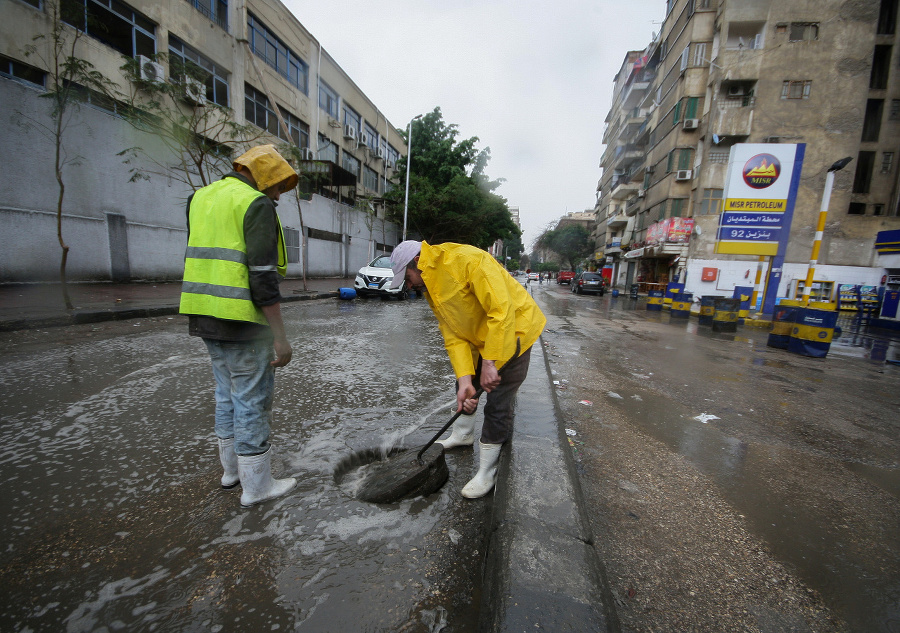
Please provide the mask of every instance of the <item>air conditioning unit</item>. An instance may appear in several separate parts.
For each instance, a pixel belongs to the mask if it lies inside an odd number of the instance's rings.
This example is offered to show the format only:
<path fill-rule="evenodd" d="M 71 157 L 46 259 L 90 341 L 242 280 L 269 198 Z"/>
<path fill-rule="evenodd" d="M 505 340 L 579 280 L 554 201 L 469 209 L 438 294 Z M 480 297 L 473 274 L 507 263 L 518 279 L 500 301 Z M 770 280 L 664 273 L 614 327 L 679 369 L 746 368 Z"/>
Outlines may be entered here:
<path fill-rule="evenodd" d="M 637 191 L 637 197 L 640 198 L 644 198 L 646 193 L 645 189 L 642 188 Z"/>
<path fill-rule="evenodd" d="M 163 66 L 144 55 L 138 55 L 136 59 L 138 63 L 140 72 L 140 80 L 148 82 L 161 82 L 165 79 Z"/>
<path fill-rule="evenodd" d="M 303 148 L 301 154 L 304 160 L 315 160 L 315 152 L 310 148 Z"/>
<path fill-rule="evenodd" d="M 395 165 L 395 163 L 393 160 L 389 159 L 387 159 L 386 162 L 386 167 L 389 169 L 394 169 Z"/>
<path fill-rule="evenodd" d="M 684 181 L 691 180 L 692 176 L 692 170 L 677 170 L 675 177 L 676 181 Z"/>
<path fill-rule="evenodd" d="M 344 139 L 356 139 L 358 135 L 358 131 L 357 128 L 347 124 L 344 128 Z"/>
<path fill-rule="evenodd" d="M 729 97 L 745 96 L 745 87 L 742 85 L 732 85 L 728 87 L 728 91 L 727 93 Z"/>
<path fill-rule="evenodd" d="M 386 157 L 386 150 L 382 147 L 378 147 L 376 153 L 377 158 L 381 159 L 385 159 Z"/>
<path fill-rule="evenodd" d="M 203 106 L 206 102 L 206 87 L 204 83 L 192 77 L 184 76 L 180 80 L 184 88 L 185 98 L 189 103 L 198 106 Z"/>
<path fill-rule="evenodd" d="M 699 119 L 685 119 L 683 122 L 683 130 L 696 130 L 698 127 Z"/>
<path fill-rule="evenodd" d="M 644 172 L 647 174 L 651 174 L 654 173 L 654 167 L 652 166 L 648 166 L 644 168 Z"/>
<path fill-rule="evenodd" d="M 360 143 L 367 146 L 369 145 L 371 140 L 370 135 L 367 131 L 362 131 L 360 137 Z"/>

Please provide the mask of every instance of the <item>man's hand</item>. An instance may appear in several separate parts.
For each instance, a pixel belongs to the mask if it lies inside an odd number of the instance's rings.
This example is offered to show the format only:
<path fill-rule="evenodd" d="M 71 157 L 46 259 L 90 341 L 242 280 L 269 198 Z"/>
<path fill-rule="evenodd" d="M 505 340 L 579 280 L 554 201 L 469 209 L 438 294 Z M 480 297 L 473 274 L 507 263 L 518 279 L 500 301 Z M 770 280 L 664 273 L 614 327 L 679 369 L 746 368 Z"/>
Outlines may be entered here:
<path fill-rule="evenodd" d="M 501 381 L 500 376 L 494 361 L 482 359 L 482 363 L 480 377 L 480 383 L 485 392 L 489 393 L 494 389 L 498 387 Z"/>
<path fill-rule="evenodd" d="M 474 398 L 476 390 L 472 383 L 472 376 L 463 376 L 458 379 L 457 410 L 462 410 L 465 414 L 470 414 L 474 413 L 477 407 L 478 400 Z"/>
<path fill-rule="evenodd" d="M 292 347 L 285 337 L 280 339 L 274 339 L 274 347 L 276 358 L 269 364 L 274 367 L 282 367 L 288 364 L 292 358 Z"/>
<path fill-rule="evenodd" d="M 292 349 L 287 339 L 283 323 L 280 307 L 280 303 L 277 303 L 260 307 L 266 317 L 272 330 L 274 341 L 275 360 L 269 364 L 274 367 L 282 367 L 286 365 L 291 361 L 292 355 Z"/>

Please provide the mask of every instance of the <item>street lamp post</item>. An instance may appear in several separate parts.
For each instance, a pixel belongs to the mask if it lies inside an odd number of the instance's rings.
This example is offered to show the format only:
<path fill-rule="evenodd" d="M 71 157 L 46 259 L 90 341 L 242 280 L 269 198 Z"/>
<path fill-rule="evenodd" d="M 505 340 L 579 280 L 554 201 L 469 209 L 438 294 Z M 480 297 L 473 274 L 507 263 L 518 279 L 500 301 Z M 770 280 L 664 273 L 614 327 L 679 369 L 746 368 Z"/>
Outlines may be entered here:
<path fill-rule="evenodd" d="M 802 296 L 802 306 L 808 306 L 815 271 L 826 221 L 828 208 L 833 185 L 834 173 L 844 168 L 852 159 L 852 157 L 846 157 L 834 163 L 828 170 L 819 215 L 817 229 L 813 244 L 812 252 Z"/>
<path fill-rule="evenodd" d="M 410 170 L 412 150 L 412 139 L 411 130 L 412 122 L 422 117 L 421 113 L 411 119 L 408 125 L 408 132 L 407 163 L 405 193 L 404 205 L 403 224 L 402 240 L 406 242 L 407 236 L 407 224 L 408 204 L 409 188 Z"/>

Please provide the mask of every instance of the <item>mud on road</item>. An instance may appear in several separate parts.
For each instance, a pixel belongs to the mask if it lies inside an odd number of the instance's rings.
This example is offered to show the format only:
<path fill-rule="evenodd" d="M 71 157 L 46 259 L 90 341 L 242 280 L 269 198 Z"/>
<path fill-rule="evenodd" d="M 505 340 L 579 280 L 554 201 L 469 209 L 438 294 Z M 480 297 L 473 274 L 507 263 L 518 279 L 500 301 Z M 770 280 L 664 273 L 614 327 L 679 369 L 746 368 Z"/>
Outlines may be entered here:
<path fill-rule="evenodd" d="M 667 313 L 652 316 L 630 300 L 574 296 L 552 289 L 533 293 L 549 319 L 543 340 L 567 426 L 596 538 L 623 631 L 900 631 L 900 463 L 900 368 L 834 352 L 826 359 L 809 359 L 766 347 L 767 333 L 743 327 L 737 335 L 713 334 L 693 320 L 671 320 Z"/>

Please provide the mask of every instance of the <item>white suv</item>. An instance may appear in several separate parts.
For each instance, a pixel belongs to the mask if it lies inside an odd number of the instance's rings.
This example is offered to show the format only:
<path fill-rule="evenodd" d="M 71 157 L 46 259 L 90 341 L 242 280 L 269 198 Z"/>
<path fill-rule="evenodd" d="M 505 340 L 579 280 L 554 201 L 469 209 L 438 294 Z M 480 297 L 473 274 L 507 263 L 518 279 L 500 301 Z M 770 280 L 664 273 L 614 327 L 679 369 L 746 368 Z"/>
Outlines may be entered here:
<path fill-rule="evenodd" d="M 384 297 L 396 297 L 403 300 L 408 296 L 405 282 L 397 289 L 388 289 L 388 285 L 393 278 L 393 273 L 389 255 L 381 255 L 360 269 L 355 280 L 354 287 L 358 295 L 362 296 L 377 295 Z"/>

